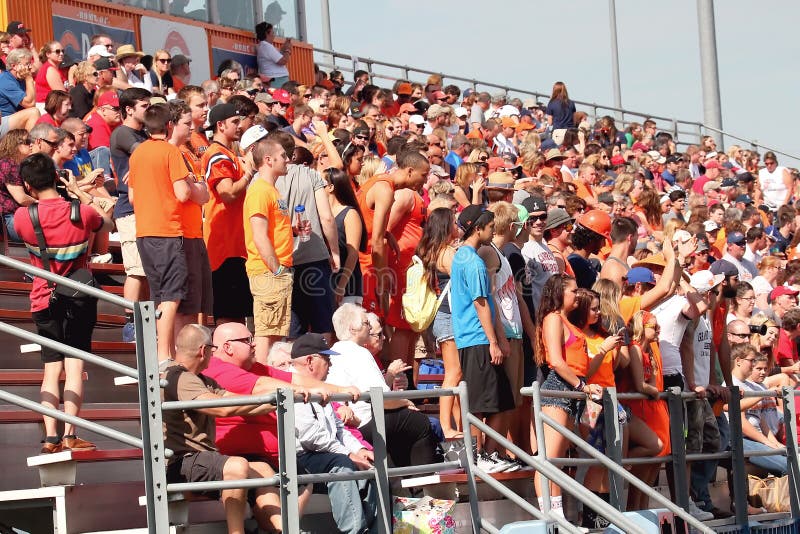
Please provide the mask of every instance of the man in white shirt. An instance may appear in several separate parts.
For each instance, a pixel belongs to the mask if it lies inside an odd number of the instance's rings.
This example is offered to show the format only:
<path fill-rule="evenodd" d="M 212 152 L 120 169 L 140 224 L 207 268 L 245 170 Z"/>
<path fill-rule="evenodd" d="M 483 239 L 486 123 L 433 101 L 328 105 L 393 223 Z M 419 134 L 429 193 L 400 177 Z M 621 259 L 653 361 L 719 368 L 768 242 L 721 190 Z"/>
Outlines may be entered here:
<path fill-rule="evenodd" d="M 360 470 L 370 470 L 373 466 L 374 454 L 349 432 L 344 429 L 344 425 L 334 412 L 332 406 L 312 402 L 295 404 L 295 420 L 297 459 L 298 466 L 310 473 L 350 473 Z M 335 481 L 326 483 L 335 522 L 340 532 L 359 533 L 375 527 L 376 505 L 376 493 L 374 481 L 370 479 Z M 312 377 L 319 380 L 326 380 L 331 363 L 331 356 L 340 355 L 329 348 L 325 337 L 320 334 L 308 333 L 297 339 L 291 349 L 293 370 L 298 374 Z"/>
<path fill-rule="evenodd" d="M 761 227 L 754 226 L 748 229 L 746 233 L 746 247 L 743 256 L 745 260 L 749 261 L 756 270 L 750 273 L 756 278 L 759 274 L 757 267 L 763 256 L 760 252 L 767 248 L 767 239 L 766 235 Z"/>

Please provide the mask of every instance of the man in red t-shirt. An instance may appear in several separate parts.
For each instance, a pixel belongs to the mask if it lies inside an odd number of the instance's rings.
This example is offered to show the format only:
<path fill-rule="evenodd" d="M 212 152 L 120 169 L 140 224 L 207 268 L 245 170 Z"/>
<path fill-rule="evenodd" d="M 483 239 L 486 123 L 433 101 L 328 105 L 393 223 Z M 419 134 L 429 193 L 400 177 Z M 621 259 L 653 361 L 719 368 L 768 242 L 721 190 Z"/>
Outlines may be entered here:
<path fill-rule="evenodd" d="M 780 366 L 793 366 L 798 360 L 797 341 L 800 336 L 800 308 L 794 307 L 785 312 L 781 320 L 781 327 L 779 333 L 776 350 L 776 364 Z"/>
<path fill-rule="evenodd" d="M 98 147 L 110 147 L 110 139 L 112 131 L 121 123 L 120 104 L 118 96 L 115 90 L 111 90 L 100 96 L 98 100 L 95 112 L 91 114 L 86 123 L 92 127 L 92 131 L 89 135 L 88 142 L 88 148 L 90 152 Z"/>
<path fill-rule="evenodd" d="M 45 154 L 37 153 L 21 161 L 19 174 L 27 185 L 31 196 L 37 200 L 36 210 L 48 253 L 48 271 L 64 276 L 85 267 L 91 234 L 102 230 L 109 231 L 114 224 L 94 202 L 94 197 L 80 190 L 73 175 L 65 183 L 68 189 L 80 202 L 80 221 L 71 221 L 71 203 L 64 200 L 56 189 L 56 169 L 53 160 Z M 40 335 L 87 352 L 91 351 L 91 337 L 96 319 L 97 305 L 94 299 L 73 299 L 54 294 L 52 288 L 44 279 L 35 277 L 30 295 L 32 317 Z M 41 402 L 46 408 L 59 409 L 59 377 L 63 371 L 66 377 L 64 385 L 64 412 L 75 417 L 79 413 L 83 390 L 83 360 L 68 357 L 52 348 L 42 347 L 41 356 L 44 363 L 44 372 L 41 390 Z M 41 453 L 53 453 L 68 449 L 94 449 L 94 444 L 76 437 L 74 425 L 66 422 L 63 441 L 58 435 L 56 418 L 44 416 L 46 438 Z M 39 251 L 39 242 L 27 207 L 20 207 L 14 215 L 14 227 L 30 251 L 31 265 L 45 269 Z"/>
<path fill-rule="evenodd" d="M 207 368 L 203 374 L 213 379 L 228 391 L 243 395 L 263 395 L 273 392 L 278 388 L 292 388 L 296 392 L 328 395 L 334 393 L 358 393 L 355 388 L 330 385 L 308 376 L 282 371 L 256 362 L 252 335 L 244 324 L 232 322 L 219 325 L 214 333 L 213 342 L 217 348 Z M 277 421 L 274 412 L 266 415 L 222 417 L 216 419 L 216 443 L 221 453 L 232 455 L 243 455 L 265 459 L 274 469 L 278 467 Z"/>

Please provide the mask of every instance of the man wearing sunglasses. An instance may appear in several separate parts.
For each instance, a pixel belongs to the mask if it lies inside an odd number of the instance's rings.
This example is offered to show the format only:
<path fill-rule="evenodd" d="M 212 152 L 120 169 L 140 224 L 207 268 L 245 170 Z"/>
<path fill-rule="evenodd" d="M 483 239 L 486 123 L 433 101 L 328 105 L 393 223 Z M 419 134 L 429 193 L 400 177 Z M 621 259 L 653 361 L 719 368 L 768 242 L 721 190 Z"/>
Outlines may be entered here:
<path fill-rule="evenodd" d="M 529 216 L 526 226 L 530 237 L 521 250 L 526 262 L 526 268 L 531 284 L 532 302 L 537 306 L 540 300 L 542 288 L 549 277 L 560 272 L 556 259 L 544 240 L 544 231 L 547 219 L 547 209 L 545 201 L 540 197 L 529 197 L 523 201 L 523 206 L 528 210 Z"/>
<path fill-rule="evenodd" d="M 575 275 L 571 266 L 567 260 L 567 256 L 571 249 L 571 234 L 574 227 L 574 221 L 567 211 L 561 208 L 555 208 L 548 211 L 544 232 L 544 236 L 547 242 L 547 245 L 553 254 L 561 272 L 574 277 Z"/>
<path fill-rule="evenodd" d="M 33 127 L 30 132 L 29 137 L 31 141 L 31 154 L 42 153 L 52 157 L 58 145 L 58 134 L 56 130 L 52 125 L 45 123 L 40 123 Z"/>

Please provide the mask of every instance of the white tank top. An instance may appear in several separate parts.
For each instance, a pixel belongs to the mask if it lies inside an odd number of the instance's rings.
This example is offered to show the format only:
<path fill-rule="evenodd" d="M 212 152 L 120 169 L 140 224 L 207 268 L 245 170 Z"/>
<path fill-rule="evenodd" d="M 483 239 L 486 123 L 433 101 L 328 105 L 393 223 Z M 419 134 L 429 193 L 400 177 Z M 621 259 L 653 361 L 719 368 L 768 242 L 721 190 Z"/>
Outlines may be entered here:
<path fill-rule="evenodd" d="M 782 166 L 777 166 L 771 174 L 766 168 L 759 169 L 759 180 L 762 190 L 765 203 L 772 208 L 779 208 L 784 202 L 788 190 L 785 185 L 783 179 L 783 174 L 786 168 Z"/>
<path fill-rule="evenodd" d="M 517 297 L 515 281 L 513 276 L 513 272 L 507 259 L 492 242 L 492 247 L 498 255 L 500 263 L 500 267 L 494 277 L 494 296 L 498 308 L 498 312 L 505 331 L 505 335 L 507 339 L 522 339 L 522 324 Z"/>

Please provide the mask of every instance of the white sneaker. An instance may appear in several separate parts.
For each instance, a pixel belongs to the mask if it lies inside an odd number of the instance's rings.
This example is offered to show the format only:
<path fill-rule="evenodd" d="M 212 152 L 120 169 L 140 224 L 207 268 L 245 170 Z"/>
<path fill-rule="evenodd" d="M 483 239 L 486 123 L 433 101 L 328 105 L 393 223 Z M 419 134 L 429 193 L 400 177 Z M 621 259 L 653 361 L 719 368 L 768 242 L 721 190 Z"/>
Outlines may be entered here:
<path fill-rule="evenodd" d="M 495 473 L 500 472 L 504 470 L 504 466 L 500 465 L 497 461 L 490 456 L 485 453 L 486 452 L 481 451 L 476 457 L 476 466 L 483 471 L 487 473 Z"/>
<path fill-rule="evenodd" d="M 105 263 L 103 264 L 111 263 L 113 259 L 112 255 L 109 253 L 104 254 L 95 254 L 90 257 L 90 263 Z"/>
<path fill-rule="evenodd" d="M 503 456 L 502 456 L 497 450 L 490 455 L 490 458 L 497 462 L 502 468 L 501 472 L 511 472 L 518 471 L 521 467 L 513 461 Z"/>
<path fill-rule="evenodd" d="M 688 511 L 694 518 L 700 521 L 706 521 L 714 519 L 713 513 L 704 511 L 697 506 L 694 501 L 690 500 L 689 502 Z"/>

